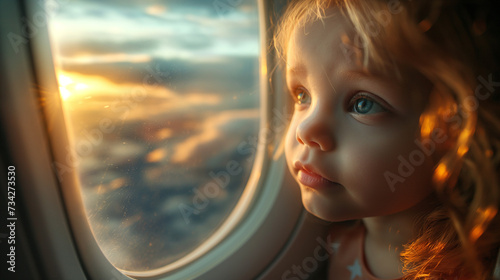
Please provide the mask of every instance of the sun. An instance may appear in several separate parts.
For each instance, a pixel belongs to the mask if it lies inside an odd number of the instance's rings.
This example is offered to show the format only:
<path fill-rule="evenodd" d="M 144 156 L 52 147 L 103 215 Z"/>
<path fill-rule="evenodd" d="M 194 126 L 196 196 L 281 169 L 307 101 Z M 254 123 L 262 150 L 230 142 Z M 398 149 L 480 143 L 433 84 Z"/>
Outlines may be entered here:
<path fill-rule="evenodd" d="M 59 76 L 58 74 L 59 90 L 60 94 L 63 100 L 67 100 L 71 95 L 71 93 L 68 89 L 69 86 L 74 83 L 72 79 L 70 77 L 60 74 Z"/>
<path fill-rule="evenodd" d="M 66 75 L 60 74 L 58 75 L 59 89 L 59 90 L 61 97 L 64 101 L 68 100 L 74 93 L 76 91 L 78 91 L 83 90 L 88 88 L 88 85 L 83 83 L 79 83 L 75 82 L 72 78 Z"/>

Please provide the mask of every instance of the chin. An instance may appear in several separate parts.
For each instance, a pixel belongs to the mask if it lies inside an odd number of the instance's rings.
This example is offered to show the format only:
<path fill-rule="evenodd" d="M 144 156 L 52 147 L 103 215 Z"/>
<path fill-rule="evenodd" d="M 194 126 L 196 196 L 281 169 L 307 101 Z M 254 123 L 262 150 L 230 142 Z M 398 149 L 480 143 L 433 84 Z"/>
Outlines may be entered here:
<path fill-rule="evenodd" d="M 359 218 L 354 216 L 352 211 L 347 211 L 341 207 L 337 207 L 329 200 L 324 198 L 313 190 L 308 190 L 301 187 L 302 201 L 304 207 L 308 212 L 322 220 L 330 222 L 340 222 Z"/>

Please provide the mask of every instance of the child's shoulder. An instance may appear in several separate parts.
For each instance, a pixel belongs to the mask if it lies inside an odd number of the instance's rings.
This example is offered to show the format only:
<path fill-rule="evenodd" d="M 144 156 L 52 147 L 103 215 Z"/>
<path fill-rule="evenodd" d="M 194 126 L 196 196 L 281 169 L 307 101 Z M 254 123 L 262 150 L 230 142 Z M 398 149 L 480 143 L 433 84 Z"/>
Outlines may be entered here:
<path fill-rule="evenodd" d="M 365 231 L 365 227 L 361 221 L 353 221 L 346 223 L 333 223 L 330 229 L 328 239 L 331 250 L 331 254 L 329 262 L 329 279 L 367 279 L 371 280 L 376 279 L 369 274 L 366 269 L 363 254 L 363 238 Z"/>

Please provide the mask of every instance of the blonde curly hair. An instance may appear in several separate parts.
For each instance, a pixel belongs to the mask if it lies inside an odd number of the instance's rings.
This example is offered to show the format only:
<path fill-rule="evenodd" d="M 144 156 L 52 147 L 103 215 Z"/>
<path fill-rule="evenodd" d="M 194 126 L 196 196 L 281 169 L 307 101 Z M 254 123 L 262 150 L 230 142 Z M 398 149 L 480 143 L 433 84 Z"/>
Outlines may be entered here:
<path fill-rule="evenodd" d="M 360 62 L 383 71 L 397 71 L 398 65 L 411 66 L 434 84 L 433 97 L 420 119 L 421 135 L 426 138 L 434 128 L 444 129 L 452 140 L 446 149 L 446 153 L 435 166 L 433 182 L 439 204 L 429 213 L 423 213 L 416 222 L 420 231 L 417 238 L 408 243 L 401 255 L 404 266 L 405 279 L 440 279 L 454 277 L 462 279 L 491 279 L 500 244 L 500 219 L 497 213 L 500 202 L 499 170 L 500 164 L 500 91 L 494 90 L 494 79 L 499 77 L 498 58 L 492 50 L 499 49 L 499 22 L 490 17 L 489 11 L 493 11 L 493 1 L 463 1 L 430 0 L 410 1 L 388 0 L 329 0 L 296 0 L 289 4 L 276 30 L 274 38 L 274 45 L 280 58 L 286 63 L 288 41 L 293 30 L 300 24 L 325 18 L 327 8 L 336 6 L 352 24 L 357 33 L 358 42 L 350 42 L 361 47 L 362 53 L 356 54 Z"/>

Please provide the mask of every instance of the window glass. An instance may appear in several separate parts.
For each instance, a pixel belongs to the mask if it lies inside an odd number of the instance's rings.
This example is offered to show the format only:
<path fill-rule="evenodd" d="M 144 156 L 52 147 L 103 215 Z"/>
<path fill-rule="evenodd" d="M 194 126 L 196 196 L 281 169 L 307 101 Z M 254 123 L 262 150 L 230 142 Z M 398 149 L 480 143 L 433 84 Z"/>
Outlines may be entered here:
<path fill-rule="evenodd" d="M 182 258 L 206 241 L 222 224 L 240 199 L 249 178 L 258 140 L 259 104 L 258 58 L 259 54 L 258 14 L 256 1 L 244 0 L 149 0 L 75 0 L 69 1 L 53 0 L 47 2 L 46 9 L 50 11 L 50 31 L 61 95 L 71 132 L 71 146 L 66 148 L 68 156 L 66 161 L 57 165 L 58 169 L 77 168 L 84 203 L 93 234 L 107 258 L 118 268 L 130 271 L 143 271 L 159 268 Z"/>

